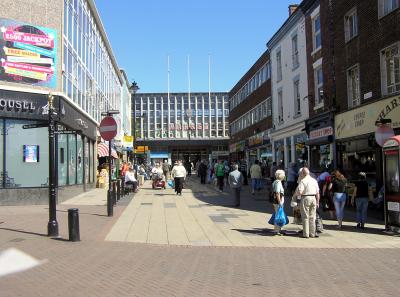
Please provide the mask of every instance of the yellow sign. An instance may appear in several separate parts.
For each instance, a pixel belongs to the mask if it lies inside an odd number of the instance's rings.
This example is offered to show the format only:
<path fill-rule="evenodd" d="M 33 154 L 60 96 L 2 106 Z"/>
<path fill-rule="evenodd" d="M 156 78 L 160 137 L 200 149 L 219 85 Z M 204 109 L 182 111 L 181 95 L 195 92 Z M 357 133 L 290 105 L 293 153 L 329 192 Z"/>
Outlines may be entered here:
<path fill-rule="evenodd" d="M 391 119 L 393 128 L 397 128 L 400 127 L 400 95 L 368 104 L 360 107 L 337 115 L 335 117 L 335 135 L 336 139 L 342 139 L 366 134 L 373 133 L 376 131 L 375 121 L 382 119 Z"/>
<path fill-rule="evenodd" d="M 124 142 L 127 143 L 132 143 L 133 141 L 133 136 L 125 135 L 124 136 Z"/>
<path fill-rule="evenodd" d="M 23 50 L 19 49 L 11 48 L 4 47 L 5 55 L 10 56 L 28 57 L 31 58 L 40 58 L 40 54 L 32 52 L 27 50 Z"/>
<path fill-rule="evenodd" d="M 149 147 L 147 146 L 137 146 L 135 150 L 136 153 L 142 153 L 149 152 Z"/>

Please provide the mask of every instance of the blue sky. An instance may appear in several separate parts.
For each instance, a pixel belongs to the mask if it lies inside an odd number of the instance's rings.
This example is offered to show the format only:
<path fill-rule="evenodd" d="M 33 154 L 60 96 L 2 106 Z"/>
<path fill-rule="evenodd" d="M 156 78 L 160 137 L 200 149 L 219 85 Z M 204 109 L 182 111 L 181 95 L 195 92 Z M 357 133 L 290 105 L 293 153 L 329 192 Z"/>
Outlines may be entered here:
<path fill-rule="evenodd" d="M 187 57 L 190 56 L 190 83 L 192 92 L 208 92 L 208 60 L 210 55 L 211 63 L 211 91 L 229 91 L 255 62 L 266 49 L 266 43 L 288 17 L 288 5 L 300 1 L 278 0 L 201 0 L 197 1 L 189 0 L 95 0 L 119 66 L 126 70 L 129 79 L 137 81 L 141 92 L 167 92 L 167 57 L 170 56 L 170 92 L 188 92 L 188 74 Z"/>

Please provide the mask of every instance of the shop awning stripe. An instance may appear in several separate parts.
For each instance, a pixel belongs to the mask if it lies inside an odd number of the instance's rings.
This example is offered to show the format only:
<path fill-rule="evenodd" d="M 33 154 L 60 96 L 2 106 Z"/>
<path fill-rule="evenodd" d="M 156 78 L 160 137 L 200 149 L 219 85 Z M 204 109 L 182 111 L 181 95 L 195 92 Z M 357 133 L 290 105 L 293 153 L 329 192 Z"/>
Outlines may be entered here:
<path fill-rule="evenodd" d="M 102 142 L 98 144 L 98 156 L 101 157 L 108 157 L 109 153 L 108 146 L 108 144 Z M 112 148 L 111 153 L 111 155 L 112 157 L 117 159 L 118 157 L 116 150 Z"/>

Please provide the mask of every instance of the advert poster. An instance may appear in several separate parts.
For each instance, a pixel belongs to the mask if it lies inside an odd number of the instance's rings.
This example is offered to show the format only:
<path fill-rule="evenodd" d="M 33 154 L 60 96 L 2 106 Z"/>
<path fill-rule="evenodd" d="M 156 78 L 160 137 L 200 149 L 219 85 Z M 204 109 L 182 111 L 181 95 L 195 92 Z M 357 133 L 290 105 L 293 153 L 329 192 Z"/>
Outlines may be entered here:
<path fill-rule="evenodd" d="M 28 24 L 9 19 L 0 18 L 0 81 L 5 81 L 28 84 L 45 87 L 56 88 L 57 42 L 57 34 L 56 30 L 51 29 Z"/>

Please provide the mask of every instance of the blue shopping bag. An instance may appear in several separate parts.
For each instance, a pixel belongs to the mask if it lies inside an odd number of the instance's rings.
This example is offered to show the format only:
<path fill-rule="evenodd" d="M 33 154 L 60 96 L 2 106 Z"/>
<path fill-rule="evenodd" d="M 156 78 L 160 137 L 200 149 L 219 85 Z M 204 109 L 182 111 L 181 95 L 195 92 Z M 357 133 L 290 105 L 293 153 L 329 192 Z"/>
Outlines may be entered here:
<path fill-rule="evenodd" d="M 168 182 L 168 186 L 172 188 L 174 188 L 174 181 L 173 180 L 169 180 Z"/>
<path fill-rule="evenodd" d="M 280 206 L 276 212 L 277 213 L 273 213 L 271 217 L 268 222 L 268 223 L 272 225 L 276 225 L 281 227 L 288 224 L 289 222 L 289 220 L 287 216 L 284 211 L 282 206 Z"/>

